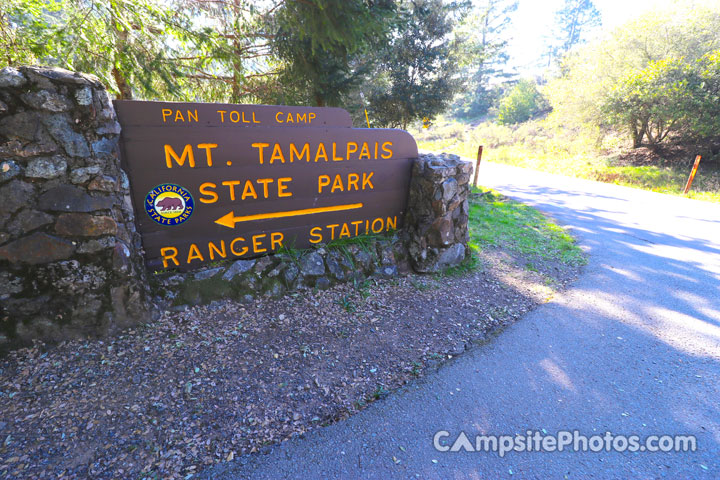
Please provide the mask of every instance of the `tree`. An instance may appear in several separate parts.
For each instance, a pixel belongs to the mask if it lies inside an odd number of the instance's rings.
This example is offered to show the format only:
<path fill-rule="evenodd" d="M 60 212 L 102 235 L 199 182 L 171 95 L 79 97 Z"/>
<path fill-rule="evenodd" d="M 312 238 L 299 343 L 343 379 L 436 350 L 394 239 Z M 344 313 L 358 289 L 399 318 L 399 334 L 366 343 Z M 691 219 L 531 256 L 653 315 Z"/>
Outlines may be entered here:
<path fill-rule="evenodd" d="M 272 55 L 272 35 L 269 23 L 273 11 L 272 6 L 259 7 L 251 0 L 186 0 L 184 6 L 192 17 L 195 24 L 208 25 L 213 33 L 210 41 L 205 43 L 201 49 L 188 48 L 185 54 L 176 58 L 181 65 L 187 85 L 186 89 L 193 91 L 196 97 L 216 101 L 229 101 L 234 103 L 249 102 L 267 102 L 274 98 L 278 90 L 277 79 L 280 69 Z"/>
<path fill-rule="evenodd" d="M 369 96 L 373 118 L 379 125 L 406 128 L 411 121 L 425 117 L 431 119 L 446 109 L 459 89 L 461 82 L 456 76 L 457 71 L 456 40 L 451 36 L 457 15 L 461 14 L 463 4 L 447 3 L 442 0 L 412 0 L 403 6 L 402 21 L 397 23 L 389 45 L 378 53 L 379 60 Z"/>
<path fill-rule="evenodd" d="M 371 67 L 366 60 L 372 58 L 364 54 L 385 45 L 396 5 L 392 0 L 313 0 L 293 1 L 287 0 L 278 6 L 273 18 L 273 52 L 282 63 L 281 81 L 287 89 L 283 99 L 285 103 L 313 103 L 319 106 L 340 104 L 342 98 L 358 84 Z"/>
<path fill-rule="evenodd" d="M 687 125 L 692 111 L 698 85 L 691 79 L 694 75 L 691 66 L 676 58 L 650 62 L 643 70 L 630 72 L 618 81 L 604 99 L 602 107 L 610 124 L 627 130 L 632 134 L 633 148 L 640 147 L 645 137 L 650 146 L 655 146 L 667 138 L 670 133 L 682 130 Z"/>
<path fill-rule="evenodd" d="M 697 77 L 695 83 L 698 93 L 693 98 L 695 102 L 689 116 L 690 130 L 698 137 L 702 138 L 717 137 L 720 133 L 720 49 L 708 53 L 697 61 Z"/>
<path fill-rule="evenodd" d="M 206 29 L 196 29 L 191 20 L 182 10 L 174 9 L 152 0 L 10 0 L 0 15 L 3 20 L 0 32 L 3 50 L 7 52 L 1 60 L 6 64 L 25 63 L 40 63 L 93 73 L 121 98 L 133 98 L 137 93 L 144 98 L 159 95 L 179 96 L 179 80 L 184 75 L 174 58 L 184 45 L 195 43 L 194 49 L 212 34 Z"/>
<path fill-rule="evenodd" d="M 584 40 L 583 36 L 592 29 L 601 25 L 601 15 L 591 0 L 565 0 L 562 8 L 555 13 L 555 29 L 554 42 L 549 46 L 548 57 L 548 66 L 552 63 L 553 59 L 560 59 L 566 55 L 572 48 L 580 43 Z"/>
<path fill-rule="evenodd" d="M 482 0 L 463 21 L 458 28 L 458 35 L 462 38 L 461 47 L 458 57 L 465 76 L 470 78 L 466 94 L 457 101 L 456 112 L 461 117 L 473 117 L 486 114 L 489 108 L 497 102 L 502 94 L 503 90 L 492 85 L 513 76 L 504 71 L 504 67 L 508 59 L 507 49 L 508 39 L 506 32 L 511 20 L 510 15 L 517 10 L 518 0 Z"/>
<path fill-rule="evenodd" d="M 522 79 L 500 100 L 498 112 L 498 122 L 501 124 L 515 124 L 524 122 L 548 110 L 548 103 L 539 91 L 535 82 L 528 80 Z"/>
<path fill-rule="evenodd" d="M 650 12 L 616 30 L 609 36 L 570 53 L 564 60 L 564 71 L 562 77 L 551 82 L 547 89 L 553 109 L 553 115 L 568 122 L 592 126 L 602 130 L 619 129 L 627 133 L 634 148 L 646 144 L 654 146 L 671 138 L 678 140 L 698 138 L 717 132 L 718 96 L 718 64 L 715 56 L 720 49 L 720 13 L 716 8 L 700 5 L 688 6 L 678 2 L 673 8 Z"/>

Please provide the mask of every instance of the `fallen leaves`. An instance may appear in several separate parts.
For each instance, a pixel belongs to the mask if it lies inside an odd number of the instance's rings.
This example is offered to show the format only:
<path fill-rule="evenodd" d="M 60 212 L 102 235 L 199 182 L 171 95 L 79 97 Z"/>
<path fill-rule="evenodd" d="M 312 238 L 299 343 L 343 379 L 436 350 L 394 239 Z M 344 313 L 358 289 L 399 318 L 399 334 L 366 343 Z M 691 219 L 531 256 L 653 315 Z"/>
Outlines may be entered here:
<path fill-rule="evenodd" d="M 227 301 L 165 313 L 156 321 L 105 340 L 67 342 L 48 349 L 41 344 L 11 353 L 0 361 L 0 470 L 2 478 L 184 478 L 211 464 L 233 460 L 322 425 L 343 419 L 457 353 L 500 325 L 507 324 L 547 297 L 536 287 L 542 280 L 519 269 L 506 260 L 488 254 L 484 260 L 494 266 L 459 277 L 416 276 L 371 282 L 358 289 L 346 284 L 324 291 L 307 291 L 278 300 L 261 298 L 247 304 Z M 566 270 L 556 283 L 566 282 L 572 272 Z"/>

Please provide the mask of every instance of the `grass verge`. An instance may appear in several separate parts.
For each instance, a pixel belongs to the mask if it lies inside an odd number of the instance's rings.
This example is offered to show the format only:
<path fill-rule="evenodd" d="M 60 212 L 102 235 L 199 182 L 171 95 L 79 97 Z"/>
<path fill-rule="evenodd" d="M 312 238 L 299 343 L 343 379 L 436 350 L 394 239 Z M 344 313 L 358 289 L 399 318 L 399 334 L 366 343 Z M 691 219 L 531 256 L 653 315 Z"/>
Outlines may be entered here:
<path fill-rule="evenodd" d="M 520 254 L 525 257 L 557 261 L 567 265 L 579 266 L 586 263 L 585 256 L 572 237 L 566 231 L 537 210 L 533 208 L 505 197 L 491 190 L 483 191 L 473 188 L 469 214 L 470 243 L 473 248 L 502 247 L 512 253 Z"/>
<path fill-rule="evenodd" d="M 462 264 L 447 269 L 442 272 L 443 276 L 455 277 L 464 275 L 480 267 L 483 263 L 480 259 L 480 252 L 491 249 L 504 251 L 519 260 L 519 266 L 525 270 L 541 273 L 551 265 L 561 265 L 566 268 L 580 267 L 587 263 L 585 254 L 577 245 L 573 237 L 564 229 L 537 210 L 500 194 L 494 190 L 473 188 L 469 199 L 470 209 L 468 225 L 470 237 L 469 243 L 471 254 Z"/>

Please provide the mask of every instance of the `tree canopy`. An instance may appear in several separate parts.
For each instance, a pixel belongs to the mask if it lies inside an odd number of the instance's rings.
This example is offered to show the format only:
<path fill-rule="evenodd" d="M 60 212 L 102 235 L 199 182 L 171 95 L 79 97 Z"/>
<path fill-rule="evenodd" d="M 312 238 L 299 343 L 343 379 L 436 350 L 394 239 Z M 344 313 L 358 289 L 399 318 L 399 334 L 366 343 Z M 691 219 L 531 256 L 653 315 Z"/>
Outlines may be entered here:
<path fill-rule="evenodd" d="M 634 147 L 646 144 L 653 146 L 670 138 L 687 139 L 706 136 L 717 130 L 719 65 L 717 61 L 720 54 L 720 11 L 707 7 L 677 4 L 671 9 L 653 11 L 616 30 L 609 36 L 585 47 L 566 57 L 563 76 L 552 82 L 548 90 L 555 114 L 578 123 L 626 131 Z"/>
<path fill-rule="evenodd" d="M 503 92 L 503 88 L 498 88 L 498 84 L 514 76 L 511 72 L 507 72 L 506 65 L 509 57 L 507 51 L 509 40 L 508 28 L 511 22 L 511 16 L 518 8 L 518 0 L 481 0 L 464 19 L 458 28 L 460 43 L 458 55 L 459 65 L 467 82 L 465 93 L 458 99 L 455 108 L 460 117 L 473 117 L 486 114 L 490 108 L 496 104 Z"/>
<path fill-rule="evenodd" d="M 454 25 L 464 12 L 464 4 L 455 2 L 447 3 L 442 0 L 415 0 L 402 5 L 401 16 L 393 29 L 389 43 L 379 51 L 372 84 L 366 89 L 374 119 L 381 125 L 406 128 L 411 121 L 423 118 L 432 119 L 436 114 L 445 110 L 461 87 L 463 81 L 457 76 L 458 68 L 457 50 L 458 39 L 452 35 Z"/>
<path fill-rule="evenodd" d="M 97 74 L 121 98 L 165 98 L 246 101 L 277 101 L 285 99 L 290 103 L 313 101 L 318 104 L 334 103 L 357 80 L 353 61 L 372 46 L 383 42 L 394 14 L 395 4 L 392 0 L 284 0 L 274 4 L 240 0 L 173 0 L 168 2 L 159 0 L 5 0 L 0 12 L 0 49 L 6 53 L 0 60 L 1 64 L 40 63 Z"/>
<path fill-rule="evenodd" d="M 272 20 L 274 38 L 273 49 L 285 66 L 281 76 L 282 85 L 289 90 L 285 98 L 291 102 L 313 103 L 319 106 L 340 104 L 341 100 L 361 79 L 368 70 L 369 56 L 371 49 L 384 45 L 395 13 L 395 3 L 388 0 L 373 1 L 369 0 L 309 0 L 301 2 L 284 2 L 278 9 Z"/>
<path fill-rule="evenodd" d="M 177 60 L 182 54 L 182 46 L 189 45 L 199 47 L 210 38 L 209 29 L 195 28 L 185 12 L 175 10 L 151 0 L 86 0 L 82 1 L 64 0 L 6 0 L 5 7 L 0 13 L 0 38 L 5 54 L 4 63 L 11 65 L 18 63 L 43 63 L 93 73 L 99 77 L 122 98 L 133 98 L 133 89 L 141 96 L 160 94 L 177 97 L 181 89 L 176 79 L 182 77 L 182 66 Z"/>
<path fill-rule="evenodd" d="M 501 99 L 499 103 L 498 114 L 498 122 L 501 124 L 514 124 L 524 122 L 547 111 L 548 107 L 547 101 L 542 95 L 534 82 L 526 79 L 522 79 L 515 84 Z"/>
<path fill-rule="evenodd" d="M 546 96 L 557 119 L 606 131 L 623 131 L 632 146 L 654 146 L 670 140 L 701 139 L 719 135 L 720 117 L 720 9 L 710 0 L 689 5 L 681 2 L 647 13 L 586 45 L 587 34 L 602 22 L 592 0 L 565 0 L 556 14 L 549 48 L 561 68 L 546 70 L 545 75 L 521 81 L 508 63 L 512 21 L 519 0 L 273 0 L 265 2 L 241 0 L 2 0 L 0 7 L 0 65 L 43 64 L 92 73 L 98 76 L 118 98 L 127 98 L 342 106 L 364 123 L 364 108 L 368 109 L 374 126 L 406 126 L 425 117 L 429 120 L 451 108 L 457 116 L 466 118 L 489 117 L 503 123 L 522 122 L 548 110 Z"/>
<path fill-rule="evenodd" d="M 548 48 L 549 64 L 554 60 L 560 60 L 569 53 L 572 48 L 586 40 L 585 36 L 594 28 L 601 25 L 601 15 L 591 0 L 565 0 L 563 6 L 555 14 L 554 34 Z"/>

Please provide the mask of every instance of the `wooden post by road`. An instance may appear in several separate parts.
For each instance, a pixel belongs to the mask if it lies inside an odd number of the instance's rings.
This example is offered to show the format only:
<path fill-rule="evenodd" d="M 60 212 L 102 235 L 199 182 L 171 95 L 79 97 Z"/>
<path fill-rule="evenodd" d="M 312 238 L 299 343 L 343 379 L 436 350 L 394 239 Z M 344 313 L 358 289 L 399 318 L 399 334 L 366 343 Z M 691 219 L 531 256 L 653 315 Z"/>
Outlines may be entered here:
<path fill-rule="evenodd" d="M 684 190 L 683 194 L 687 194 L 689 191 L 692 185 L 692 183 L 696 174 L 701 159 L 701 155 L 697 155 L 692 169 Z"/>
<path fill-rule="evenodd" d="M 473 186 L 477 187 L 477 185 L 479 170 L 481 160 L 483 151 L 483 146 L 479 146 L 478 149 L 477 158 L 474 175 Z"/>

